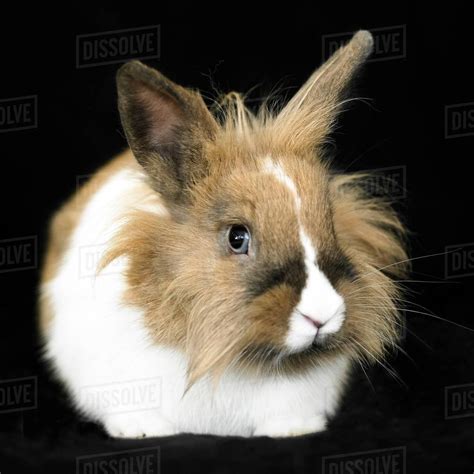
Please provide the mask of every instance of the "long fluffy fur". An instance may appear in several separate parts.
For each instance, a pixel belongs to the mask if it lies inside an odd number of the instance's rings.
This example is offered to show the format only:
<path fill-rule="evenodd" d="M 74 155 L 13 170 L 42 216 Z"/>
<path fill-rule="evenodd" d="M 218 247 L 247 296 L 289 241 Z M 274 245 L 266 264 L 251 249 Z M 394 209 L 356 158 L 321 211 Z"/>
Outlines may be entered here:
<path fill-rule="evenodd" d="M 208 280 L 196 281 L 196 268 L 173 268 L 172 259 L 179 261 L 178 255 L 185 252 L 195 236 L 185 235 L 189 228 L 168 218 L 141 211 L 130 213 L 128 223 L 117 237 L 102 263 L 102 268 L 120 255 L 127 255 L 132 262 L 128 277 L 130 288 L 127 294 L 126 301 L 146 309 L 148 326 L 157 342 L 183 347 L 189 357 L 189 384 L 208 373 L 218 376 L 230 365 L 240 364 L 248 370 L 257 367 L 273 371 L 275 364 L 261 364 L 269 359 L 263 349 L 257 357 L 254 353 L 252 365 L 246 355 L 256 349 L 251 346 L 260 337 L 250 325 L 251 318 L 237 319 L 235 315 L 256 309 L 241 307 L 231 281 L 228 288 L 221 286 L 218 292 L 210 293 Z M 405 229 L 390 204 L 382 199 L 369 196 L 364 192 L 364 179 L 370 179 L 370 175 L 333 174 L 330 178 L 330 192 L 336 233 L 343 249 L 355 264 L 359 275 L 347 291 L 346 302 L 351 316 L 338 340 L 334 344 L 334 350 L 351 354 L 355 360 L 379 361 L 386 350 L 395 346 L 400 325 L 396 303 L 401 290 L 393 278 L 405 275 L 407 270 L 404 235 Z M 266 104 L 255 113 L 246 106 L 242 96 L 236 93 L 225 95 L 217 107 L 220 120 L 220 129 L 216 141 L 233 156 L 232 150 L 238 145 L 252 151 L 270 149 L 276 155 L 294 152 L 286 134 L 279 133 L 282 119 Z M 312 351 L 279 361 L 278 370 L 296 370 L 316 360 Z M 210 188 L 197 188 L 195 196 L 196 202 L 209 200 Z M 223 173 L 233 164 L 223 161 L 213 163 L 214 168 L 211 174 Z M 258 169 L 258 162 L 247 162 L 248 169 Z M 160 250 L 169 254 L 167 259 L 160 257 Z M 309 159 L 319 159 L 312 150 Z M 227 298 L 228 293 L 233 293 L 233 300 Z M 153 262 L 159 265 L 159 271 L 153 266 Z M 157 246 L 157 235 L 161 242 Z"/>

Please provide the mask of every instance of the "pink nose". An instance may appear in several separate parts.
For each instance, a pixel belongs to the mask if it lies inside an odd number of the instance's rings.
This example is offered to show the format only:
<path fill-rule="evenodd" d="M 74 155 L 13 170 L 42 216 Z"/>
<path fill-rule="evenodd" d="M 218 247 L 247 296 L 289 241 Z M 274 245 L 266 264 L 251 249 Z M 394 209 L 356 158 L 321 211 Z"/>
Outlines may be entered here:
<path fill-rule="evenodd" d="M 305 314 L 302 314 L 304 318 L 312 324 L 318 329 L 322 327 L 323 325 L 324 324 L 320 322 Z"/>

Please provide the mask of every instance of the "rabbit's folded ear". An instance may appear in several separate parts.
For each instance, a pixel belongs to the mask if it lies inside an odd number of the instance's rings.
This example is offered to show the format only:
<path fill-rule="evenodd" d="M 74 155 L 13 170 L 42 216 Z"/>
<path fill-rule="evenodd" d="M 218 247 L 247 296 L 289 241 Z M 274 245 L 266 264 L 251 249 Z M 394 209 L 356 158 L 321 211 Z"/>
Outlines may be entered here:
<path fill-rule="evenodd" d="M 373 40 L 371 33 L 367 31 L 362 30 L 357 32 L 349 42 L 338 50 L 320 67 L 313 74 L 279 114 L 275 121 L 277 136 L 285 137 L 291 146 L 307 148 L 317 146 L 323 143 L 331 129 L 346 97 L 350 83 L 363 63 L 372 52 Z"/>
<path fill-rule="evenodd" d="M 146 66 L 138 61 L 132 61 L 121 67 L 117 74 L 118 102 L 122 124 L 130 146 L 137 160 L 143 167 L 149 176 L 154 187 L 170 203 L 178 204 L 185 199 L 184 189 L 205 174 L 207 169 L 206 160 L 202 150 L 207 140 L 211 140 L 217 129 L 217 124 L 207 108 L 200 94 L 180 86 L 165 77 L 156 70 Z"/>

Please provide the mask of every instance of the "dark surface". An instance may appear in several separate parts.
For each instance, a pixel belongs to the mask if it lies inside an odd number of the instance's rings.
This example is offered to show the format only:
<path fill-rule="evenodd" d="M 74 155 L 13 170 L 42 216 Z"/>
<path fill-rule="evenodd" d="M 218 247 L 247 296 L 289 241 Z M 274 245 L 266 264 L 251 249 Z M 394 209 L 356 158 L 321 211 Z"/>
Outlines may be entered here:
<path fill-rule="evenodd" d="M 220 21 L 203 23 L 198 10 L 185 19 L 179 14 L 167 15 L 164 7 L 149 5 L 146 9 L 58 12 L 37 24 L 35 11 L 4 12 L 0 32 L 0 99 L 38 94 L 38 129 L 0 133 L 2 225 L 0 239 L 37 235 L 40 257 L 48 216 L 75 188 L 78 180 L 126 146 L 117 115 L 114 75 L 118 65 L 75 69 L 75 35 L 148 25 L 161 24 L 161 58 L 146 61 L 181 84 L 198 87 L 212 96 L 212 89 L 246 91 L 257 84 L 264 84 L 250 95 L 254 101 L 278 84 L 291 87 L 290 94 L 321 61 L 321 35 L 370 28 L 406 25 L 406 58 L 372 62 L 366 68 L 356 94 L 372 98 L 370 104 L 358 102 L 344 116 L 334 137 L 336 162 L 341 169 L 356 170 L 405 166 L 407 194 L 397 205 L 412 231 L 410 256 L 415 257 L 413 278 L 427 283 L 409 283 L 411 301 L 429 308 L 435 315 L 474 328 L 472 301 L 474 276 L 444 279 L 451 261 L 443 254 L 448 246 L 472 242 L 472 164 L 474 136 L 444 139 L 445 105 L 474 102 L 474 74 L 472 70 L 473 28 L 470 14 L 459 5 L 446 4 L 439 13 L 414 6 L 410 9 L 386 4 L 353 11 L 336 4 L 333 9 L 295 7 L 277 19 L 257 21 L 252 10 L 241 9 L 232 21 L 224 12 Z M 0 380 L 29 376 L 38 376 L 38 409 L 13 413 L 0 413 L 0 472 L 76 472 L 76 456 L 146 447 L 160 447 L 162 473 L 221 472 L 322 472 L 322 457 L 378 449 L 405 447 L 407 473 L 470 473 L 474 471 L 474 416 L 445 419 L 445 386 L 474 383 L 474 333 L 433 317 L 407 312 L 408 330 L 403 345 L 405 352 L 388 360 L 403 384 L 393 378 L 380 366 L 367 372 L 373 387 L 361 372 L 356 372 L 341 409 L 326 433 L 295 439 L 243 439 L 185 435 L 171 438 L 125 441 L 108 439 L 96 426 L 82 421 L 73 413 L 61 388 L 53 383 L 40 365 L 35 322 L 36 270 L 1 273 Z M 460 273 L 474 273 L 468 261 Z"/>

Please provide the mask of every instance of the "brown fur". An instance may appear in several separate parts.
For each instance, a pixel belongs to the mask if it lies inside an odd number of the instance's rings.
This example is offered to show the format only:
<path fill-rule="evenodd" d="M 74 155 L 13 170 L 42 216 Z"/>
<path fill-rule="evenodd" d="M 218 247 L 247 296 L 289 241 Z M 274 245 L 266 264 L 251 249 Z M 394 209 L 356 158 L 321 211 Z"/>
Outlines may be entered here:
<path fill-rule="evenodd" d="M 324 143 L 340 108 L 347 85 L 370 51 L 371 41 L 367 34 L 360 33 L 314 74 L 300 91 L 278 115 L 265 107 L 255 116 L 246 107 L 238 94 L 232 93 L 217 107 L 221 121 L 214 119 L 198 94 L 176 85 L 156 72 L 136 62 L 124 66 L 118 75 L 119 101 L 123 124 L 134 154 L 149 176 L 150 187 L 159 193 L 172 214 L 164 218 L 144 211 L 131 213 L 102 263 L 102 268 L 119 256 L 126 255 L 130 261 L 127 276 L 129 287 L 124 302 L 144 309 L 146 326 L 157 343 L 183 348 L 189 358 L 189 384 L 208 372 L 217 377 L 231 364 L 244 370 L 300 371 L 342 351 L 359 360 L 379 360 L 385 349 L 395 345 L 398 326 L 396 303 L 398 288 L 390 276 L 403 276 L 406 266 L 398 262 L 406 259 L 403 242 L 403 227 L 389 205 L 380 200 L 364 196 L 359 178 L 346 175 L 333 175 L 323 156 Z M 302 200 L 300 221 L 317 249 L 319 265 L 346 301 L 347 317 L 342 329 L 331 337 L 326 349 L 309 349 L 299 354 L 284 356 L 282 350 L 290 313 L 298 301 L 302 251 L 298 230 L 299 222 L 291 192 L 273 176 L 264 172 L 262 162 L 267 155 L 280 164 L 296 185 Z M 45 279 L 55 272 L 51 268 L 64 248 L 65 241 L 76 218 L 67 207 L 53 222 L 53 244 L 46 263 Z M 244 224 L 251 230 L 252 240 L 249 255 L 233 255 L 226 246 L 225 231 L 231 224 Z M 83 191 L 79 200 L 87 200 L 87 192 Z M 349 266 L 356 273 L 355 280 L 348 271 Z M 111 173 L 105 169 L 101 176 Z"/>

